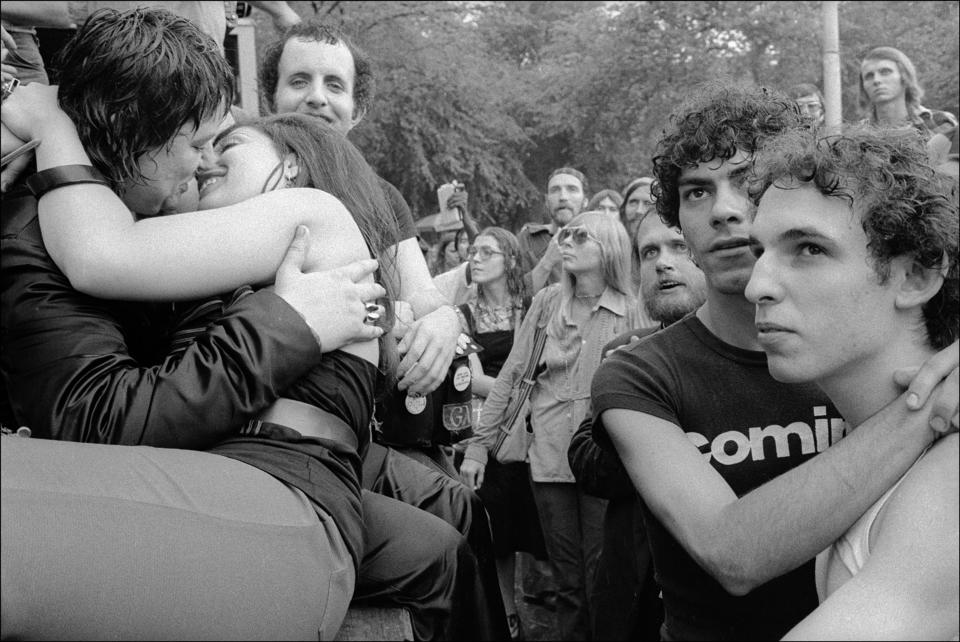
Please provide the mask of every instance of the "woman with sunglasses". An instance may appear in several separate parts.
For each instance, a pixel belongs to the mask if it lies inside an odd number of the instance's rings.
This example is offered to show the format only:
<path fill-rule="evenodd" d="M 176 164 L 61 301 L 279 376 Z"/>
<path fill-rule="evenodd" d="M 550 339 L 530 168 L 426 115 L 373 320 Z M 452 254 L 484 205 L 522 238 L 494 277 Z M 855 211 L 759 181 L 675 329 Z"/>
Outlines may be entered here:
<path fill-rule="evenodd" d="M 475 436 L 466 449 L 460 475 L 469 485 L 483 487 L 486 463 L 513 389 L 519 382 L 531 354 L 537 326 L 545 328 L 546 339 L 530 398 L 530 424 L 534 435 L 528 452 L 534 496 L 557 589 L 555 639 L 574 640 L 590 639 L 587 583 L 600 553 L 604 501 L 579 491 L 566 456 L 570 440 L 589 408 L 591 379 L 599 364 L 604 344 L 619 334 L 638 325 L 638 309 L 630 285 L 630 244 L 625 230 L 619 220 L 597 211 L 580 213 L 558 233 L 563 273 L 560 283 L 545 288 L 535 296 L 510 353 L 485 401 Z"/>

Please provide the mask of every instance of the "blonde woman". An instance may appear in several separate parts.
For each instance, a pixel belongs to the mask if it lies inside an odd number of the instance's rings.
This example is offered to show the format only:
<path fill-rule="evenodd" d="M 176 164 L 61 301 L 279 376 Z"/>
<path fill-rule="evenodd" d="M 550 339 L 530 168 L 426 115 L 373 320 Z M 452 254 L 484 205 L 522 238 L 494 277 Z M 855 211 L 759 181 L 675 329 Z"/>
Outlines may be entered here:
<path fill-rule="evenodd" d="M 533 438 L 528 454 L 535 501 L 543 529 L 546 547 L 557 586 L 556 639 L 576 640 L 590 638 L 586 583 L 600 551 L 604 501 L 579 491 L 567 460 L 567 450 L 573 433 L 588 411 L 591 379 L 600 362 L 602 348 L 611 338 L 638 325 L 638 311 L 630 284 L 630 244 L 625 230 L 618 220 L 598 211 L 579 213 L 558 235 L 562 265 L 561 282 L 543 289 L 534 298 L 510 352 L 486 400 L 474 438 L 467 447 L 460 473 L 468 485 L 482 486 L 487 459 L 512 391 L 525 369 L 532 350 L 536 327 L 545 327 L 546 339 L 530 401 Z"/>

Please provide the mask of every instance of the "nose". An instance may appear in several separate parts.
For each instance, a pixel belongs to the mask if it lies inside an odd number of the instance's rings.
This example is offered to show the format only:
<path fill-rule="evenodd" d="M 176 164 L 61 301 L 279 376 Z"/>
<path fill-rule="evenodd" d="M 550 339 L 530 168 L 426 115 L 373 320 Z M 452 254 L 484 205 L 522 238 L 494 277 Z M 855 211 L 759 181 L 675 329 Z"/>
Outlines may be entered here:
<path fill-rule="evenodd" d="M 718 229 L 725 226 L 727 227 L 741 225 L 748 220 L 754 207 L 743 191 L 729 183 L 722 183 L 718 186 L 716 197 L 710 215 L 710 223 L 713 228 Z"/>
<path fill-rule="evenodd" d="M 219 156 L 215 151 L 212 142 L 208 142 L 201 150 L 200 158 L 200 162 L 198 167 L 199 171 L 208 170 L 215 166 L 218 161 Z"/>
<path fill-rule="evenodd" d="M 314 83 L 306 98 L 307 104 L 312 107 L 320 107 L 325 106 L 328 102 L 324 88 L 321 83 Z"/>
<path fill-rule="evenodd" d="M 663 249 L 659 254 L 655 266 L 657 273 L 660 274 L 670 271 L 675 271 L 677 258 L 675 252 L 670 249 Z"/>
<path fill-rule="evenodd" d="M 752 303 L 759 306 L 776 302 L 781 298 L 782 292 L 775 278 L 775 272 L 772 268 L 772 259 L 768 252 L 759 257 L 754 265 L 752 273 L 745 290 L 745 297 Z"/>

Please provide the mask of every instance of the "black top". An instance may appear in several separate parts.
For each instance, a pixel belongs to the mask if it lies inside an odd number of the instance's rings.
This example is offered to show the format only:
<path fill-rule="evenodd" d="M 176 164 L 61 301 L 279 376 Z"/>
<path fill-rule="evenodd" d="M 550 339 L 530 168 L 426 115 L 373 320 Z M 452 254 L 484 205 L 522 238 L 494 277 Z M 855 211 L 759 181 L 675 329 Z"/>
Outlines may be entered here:
<path fill-rule="evenodd" d="M 360 444 L 369 443 L 367 429 L 376 373 L 374 365 L 341 352 L 321 357 L 319 346 L 301 316 L 277 295 L 265 289 L 238 299 L 219 311 L 215 322 L 181 349 L 171 350 L 171 329 L 178 327 L 173 306 L 101 300 L 77 292 L 47 254 L 41 237 L 34 197 L 5 195 L 0 220 L 0 369 L 8 403 L 2 420 L 7 427 L 30 426 L 34 437 L 93 443 L 140 445 L 198 450 L 209 449 L 253 464 L 301 489 L 333 516 L 357 564 L 362 550 L 359 455 L 332 445 L 281 434 L 278 439 L 237 438 L 239 428 L 280 396 L 291 396 L 336 413 L 357 431 Z"/>

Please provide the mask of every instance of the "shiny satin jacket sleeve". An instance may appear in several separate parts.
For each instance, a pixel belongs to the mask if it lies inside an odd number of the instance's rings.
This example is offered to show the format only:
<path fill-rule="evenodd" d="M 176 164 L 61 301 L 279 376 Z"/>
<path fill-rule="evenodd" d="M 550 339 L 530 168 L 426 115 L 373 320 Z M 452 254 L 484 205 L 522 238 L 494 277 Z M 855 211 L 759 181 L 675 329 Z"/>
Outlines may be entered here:
<path fill-rule="evenodd" d="M 16 423 L 30 427 L 34 436 L 74 441 L 203 449 L 234 433 L 247 418 L 273 401 L 285 388 L 320 360 L 320 351 L 303 319 L 272 292 L 262 291 L 242 299 L 182 354 L 175 357 L 154 351 L 148 360 L 132 346 L 142 344 L 146 334 L 166 331 L 145 313 L 151 306 L 99 300 L 76 292 L 45 252 L 32 198 L 4 202 L 0 248 L 0 329 L 2 336 L 0 366 Z"/>
<path fill-rule="evenodd" d="M 534 296 L 529 309 L 514 340 L 512 348 L 484 402 L 479 421 L 474 430 L 474 435 L 467 443 L 465 457 L 485 463 L 496 440 L 498 430 L 505 414 L 512 390 L 516 387 L 526 368 L 533 346 L 535 330 L 542 317 L 542 312 L 548 301 L 552 300 L 559 288 L 558 284 L 543 289 Z"/>

